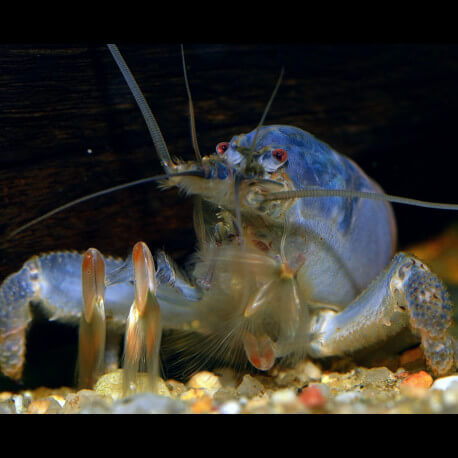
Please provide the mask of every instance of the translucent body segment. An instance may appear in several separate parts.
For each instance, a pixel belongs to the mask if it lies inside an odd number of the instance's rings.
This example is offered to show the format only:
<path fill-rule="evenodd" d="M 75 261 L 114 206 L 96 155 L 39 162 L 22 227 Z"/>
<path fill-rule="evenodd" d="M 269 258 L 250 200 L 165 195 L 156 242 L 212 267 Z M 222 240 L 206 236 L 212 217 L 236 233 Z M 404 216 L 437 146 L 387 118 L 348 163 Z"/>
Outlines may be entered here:
<path fill-rule="evenodd" d="M 265 284 L 256 291 L 253 295 L 248 301 L 246 306 L 244 310 L 244 317 L 248 318 L 253 315 L 262 308 L 262 305 L 265 305 L 267 293 L 273 282 L 272 281 Z"/>

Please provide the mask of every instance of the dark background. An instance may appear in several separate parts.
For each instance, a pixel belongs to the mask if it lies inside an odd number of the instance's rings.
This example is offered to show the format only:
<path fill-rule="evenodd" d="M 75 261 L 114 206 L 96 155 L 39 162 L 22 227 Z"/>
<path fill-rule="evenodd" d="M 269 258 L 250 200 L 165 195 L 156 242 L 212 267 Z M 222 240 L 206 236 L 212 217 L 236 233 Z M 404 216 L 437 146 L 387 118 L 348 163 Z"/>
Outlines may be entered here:
<path fill-rule="evenodd" d="M 0 45 L 0 282 L 9 274 L 18 270 L 29 257 L 40 252 L 96 247 L 105 254 L 126 256 L 136 241 L 145 240 L 152 250 L 162 248 L 180 260 L 194 248 L 191 200 L 178 195 L 174 190 L 164 192 L 147 185 L 123 191 L 82 204 L 42 222 L 11 239 L 4 239 L 8 232 L 52 209 L 91 192 L 161 172 L 155 152 L 140 113 L 107 48 L 103 44 L 67 45 Z M 185 44 L 188 73 L 194 100 L 199 144 L 203 154 L 210 154 L 219 142 L 255 128 L 283 66 L 285 77 L 265 123 L 292 124 L 311 132 L 340 152 L 351 157 L 389 193 L 426 200 L 458 203 L 455 160 L 458 119 L 458 45 L 413 43 L 405 44 L 299 44 L 190 44 Z M 187 103 L 179 44 L 137 45 L 120 44 L 120 49 L 146 96 L 162 130 L 172 155 L 192 159 Z M 435 235 L 458 218 L 457 213 L 395 205 L 401 248 Z"/>
<path fill-rule="evenodd" d="M 283 65 L 286 75 L 265 123 L 292 124 L 309 131 L 341 152 L 353 158 L 390 193 L 422 199 L 457 203 L 455 156 L 458 113 L 458 46 L 437 44 L 290 44 L 270 45 L 233 43 L 229 44 L 184 44 L 195 107 L 199 144 L 203 153 L 213 152 L 216 143 L 255 128 Z M 111 186 L 160 172 L 158 161 L 139 111 L 105 45 L 21 45 L 0 45 L 0 233 L 2 237 L 25 222 L 73 199 Z M 0 279 L 17 270 L 29 256 L 44 251 L 96 247 L 104 253 L 125 256 L 137 240 L 144 240 L 153 248 L 163 248 L 178 257 L 193 250 L 191 202 L 173 191 L 161 192 L 153 186 L 144 185 L 82 204 L 53 217 L 2 243 L 0 254 Z M 193 159 L 179 45 L 121 45 L 120 48 L 143 90 L 160 125 L 172 155 Z M 420 209 L 397 205 L 395 209 L 399 225 L 400 247 L 437 233 L 458 216 L 452 212 Z"/>

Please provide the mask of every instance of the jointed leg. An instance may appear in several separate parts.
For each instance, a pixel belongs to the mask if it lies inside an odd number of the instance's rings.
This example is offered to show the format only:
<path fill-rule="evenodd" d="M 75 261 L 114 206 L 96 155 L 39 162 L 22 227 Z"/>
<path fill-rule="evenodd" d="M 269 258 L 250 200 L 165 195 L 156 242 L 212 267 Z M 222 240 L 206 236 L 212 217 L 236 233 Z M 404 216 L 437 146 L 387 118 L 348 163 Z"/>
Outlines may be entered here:
<path fill-rule="evenodd" d="M 455 369 L 455 355 L 454 342 L 448 331 L 452 323 L 452 306 L 447 292 L 441 281 L 417 257 L 400 252 L 385 271 L 342 312 L 327 311 L 315 316 L 312 325 L 313 329 L 310 344 L 311 357 L 339 356 L 381 343 L 397 335 L 406 328 L 420 341 L 428 364 L 435 375 L 443 375 Z"/>
<path fill-rule="evenodd" d="M 26 336 L 28 328 L 32 320 L 32 304 L 36 306 L 51 320 L 77 325 L 80 319 L 82 310 L 82 291 L 81 270 L 83 255 L 73 252 L 57 252 L 34 257 L 27 261 L 20 271 L 7 277 L 0 287 L 0 372 L 15 380 L 21 380 L 23 370 L 26 346 Z M 133 297 L 133 290 L 132 285 L 125 283 L 111 286 L 105 290 L 105 306 L 108 322 L 107 330 L 110 355 L 113 355 L 112 334 L 120 335 Z M 106 269 L 112 270 L 119 266 L 122 262 L 109 258 L 105 258 Z"/>

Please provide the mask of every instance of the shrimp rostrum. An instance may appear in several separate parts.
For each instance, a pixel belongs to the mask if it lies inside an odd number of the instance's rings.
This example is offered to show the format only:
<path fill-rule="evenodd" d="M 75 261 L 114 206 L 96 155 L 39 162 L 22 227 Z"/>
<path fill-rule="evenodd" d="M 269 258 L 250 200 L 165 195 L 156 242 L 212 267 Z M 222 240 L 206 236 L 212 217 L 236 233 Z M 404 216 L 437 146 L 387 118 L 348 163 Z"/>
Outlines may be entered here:
<path fill-rule="evenodd" d="M 118 346 L 124 333 L 124 375 L 127 386 L 139 370 L 149 372 L 152 387 L 158 370 L 159 348 L 163 328 L 202 334 L 204 344 L 195 348 L 206 355 L 236 365 L 250 364 L 259 370 L 267 371 L 280 361 L 296 361 L 307 356 L 316 359 L 356 354 L 361 351 L 385 346 L 396 352 L 420 343 L 431 372 L 437 376 L 456 371 L 455 341 L 449 333 L 452 322 L 452 305 L 442 281 L 419 258 L 404 252 L 396 253 L 396 226 L 390 201 L 456 209 L 454 205 L 432 204 L 389 196 L 353 162 L 310 134 L 296 127 L 284 125 L 259 125 L 255 130 L 218 144 L 215 153 L 202 157 L 197 152 L 195 161 L 172 161 L 155 120 L 146 106 L 140 102 L 165 173 L 155 179 L 163 187 L 177 187 L 195 198 L 194 215 L 198 249 L 187 271 L 178 268 L 167 254 L 158 251 L 153 257 L 144 242 L 137 243 L 127 261 L 105 257 L 92 247 L 85 254 L 56 252 L 29 259 L 20 271 L 7 277 L 0 288 L 0 372 L 20 381 L 24 364 L 26 336 L 31 319 L 30 304 L 38 304 L 51 318 L 80 324 L 79 343 L 79 364 L 80 384 L 90 386 L 103 371 L 117 365 Z M 113 46 L 112 51 L 126 74 L 130 72 Z"/>

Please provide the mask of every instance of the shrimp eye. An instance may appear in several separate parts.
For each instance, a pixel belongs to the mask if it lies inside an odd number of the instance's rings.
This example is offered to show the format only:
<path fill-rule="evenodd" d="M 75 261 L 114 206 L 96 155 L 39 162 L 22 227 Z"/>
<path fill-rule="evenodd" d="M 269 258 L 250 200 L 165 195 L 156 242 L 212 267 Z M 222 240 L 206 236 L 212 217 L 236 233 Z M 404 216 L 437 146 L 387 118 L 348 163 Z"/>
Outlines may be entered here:
<path fill-rule="evenodd" d="M 272 155 L 275 159 L 281 163 L 285 162 L 286 161 L 288 157 L 288 152 L 283 149 L 275 149 L 272 153 Z"/>
<path fill-rule="evenodd" d="M 229 147 L 229 143 L 227 142 L 220 142 L 222 143 L 218 143 L 216 147 L 216 151 L 219 155 L 223 155 L 227 150 Z"/>

